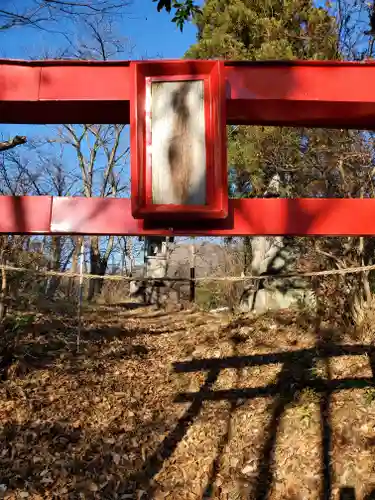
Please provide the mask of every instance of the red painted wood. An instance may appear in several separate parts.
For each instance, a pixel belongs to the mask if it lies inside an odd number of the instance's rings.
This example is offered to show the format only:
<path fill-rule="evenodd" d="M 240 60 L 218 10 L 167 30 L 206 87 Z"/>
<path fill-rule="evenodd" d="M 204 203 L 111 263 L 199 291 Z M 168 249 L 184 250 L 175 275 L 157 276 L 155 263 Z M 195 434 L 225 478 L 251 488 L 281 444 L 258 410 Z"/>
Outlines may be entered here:
<path fill-rule="evenodd" d="M 4 61 L 0 61 L 0 101 L 37 101 L 39 96 L 39 86 L 40 82 L 41 66 L 37 67 L 31 67 L 26 64 L 22 65 L 12 65 Z"/>
<path fill-rule="evenodd" d="M 284 61 L 272 62 L 262 61 L 264 62 L 242 63 L 230 62 L 226 66 L 226 76 L 230 92 L 230 99 L 244 99 L 277 100 L 282 99 L 300 101 L 317 101 L 324 100 L 330 102 L 350 101 L 355 102 L 374 102 L 374 93 L 370 83 L 374 74 L 375 66 L 373 62 L 357 63 L 353 62 L 313 61 Z"/>
<path fill-rule="evenodd" d="M 267 235 L 354 236 L 375 234 L 375 200 L 369 199 L 253 199 L 229 200 L 229 215 L 227 220 L 206 221 L 182 226 L 174 226 L 173 231 L 166 226 L 148 223 L 132 218 L 130 199 L 74 198 L 53 197 L 52 214 L 50 210 L 51 197 L 0 197 L 0 233 L 98 234 L 151 235 L 151 234 L 170 235 L 222 236 Z"/>
<path fill-rule="evenodd" d="M 133 219 L 129 200 L 120 199 L 52 198 L 48 197 L 0 197 L 0 233 L 99 234 L 114 234 L 145 235 L 150 234 L 179 235 L 301 235 L 375 235 L 375 200 L 331 199 L 274 199 L 230 200 L 228 218 L 224 220 L 191 222 L 190 226 L 176 226 L 173 231 L 159 224 Z M 249 124 L 364 128 L 375 129 L 375 93 L 373 89 L 375 78 L 375 62 L 358 63 L 309 61 L 286 62 L 225 62 L 226 106 L 226 124 Z M 130 107 L 134 93 L 134 84 L 130 77 L 133 63 L 125 62 L 53 61 L 4 61 L 0 62 L 0 120 L 4 123 L 129 123 Z M 181 65 L 181 61 L 162 61 L 163 74 L 176 75 L 176 67 Z M 197 62 L 184 61 L 188 75 Z"/>
<path fill-rule="evenodd" d="M 129 61 L 99 63 L 88 61 L 22 61 L 0 60 L 0 122 L 5 123 L 24 123 L 47 124 L 76 123 L 129 123 L 130 94 Z"/>
<path fill-rule="evenodd" d="M 134 72 L 131 77 L 133 84 L 131 107 L 131 174 L 132 208 L 133 215 L 137 218 L 153 217 L 177 220 L 225 218 L 228 212 L 227 150 L 226 139 L 226 119 L 223 62 L 219 61 L 196 61 L 187 65 L 184 61 L 177 61 L 167 65 L 162 61 L 139 63 L 133 66 Z M 204 84 L 204 96 L 206 163 L 206 205 L 175 205 L 153 204 L 152 199 L 151 157 L 150 150 L 152 146 L 151 127 L 151 110 L 147 108 L 146 95 L 151 92 L 150 85 L 155 81 L 175 81 L 177 80 L 202 80 Z"/>
<path fill-rule="evenodd" d="M 121 101 L 130 99 L 130 84 L 128 68 L 129 64 L 120 67 L 111 65 L 98 67 L 92 66 L 81 67 L 73 65 L 60 67 L 61 66 L 43 67 L 41 71 L 41 77 L 39 91 L 39 100 L 47 100 L 82 101 L 92 100 L 107 101 Z"/>
<path fill-rule="evenodd" d="M 52 203 L 52 197 L 48 196 L 0 196 L 0 233 L 22 233 L 26 234 L 31 233 L 45 234 L 50 232 L 50 227 Z"/>
<path fill-rule="evenodd" d="M 312 61 L 264 62 L 236 62 L 224 61 L 227 98 L 227 124 L 265 124 L 303 126 L 375 128 L 375 93 L 372 88 L 375 77 L 375 62 L 342 62 Z M 4 123 L 130 123 L 129 102 L 132 98 L 131 65 L 130 61 L 110 62 L 75 61 L 18 61 L 0 60 L 0 120 Z M 162 61 L 163 73 L 174 74 L 176 66 L 182 61 Z M 184 61 L 188 73 L 194 65 L 194 61 Z"/>
<path fill-rule="evenodd" d="M 133 218 L 131 211 L 131 206 L 130 199 L 100 198 L 62 197 L 54 197 L 51 218 L 51 233 L 72 234 L 137 234 L 142 232 L 142 222 Z"/>
<path fill-rule="evenodd" d="M 352 128 L 374 128 L 375 96 L 371 82 L 375 75 L 375 66 L 373 62 L 360 63 L 329 61 L 291 61 L 289 62 L 258 62 L 250 64 L 232 63 L 226 66 L 228 109 L 227 124 L 252 124 Z"/>

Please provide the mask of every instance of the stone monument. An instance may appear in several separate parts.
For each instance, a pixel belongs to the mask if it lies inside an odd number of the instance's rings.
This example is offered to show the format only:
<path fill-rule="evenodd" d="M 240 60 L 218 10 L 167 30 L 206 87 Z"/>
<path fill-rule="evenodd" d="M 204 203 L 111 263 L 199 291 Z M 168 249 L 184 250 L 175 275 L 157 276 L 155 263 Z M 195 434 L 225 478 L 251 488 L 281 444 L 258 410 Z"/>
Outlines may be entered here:
<path fill-rule="evenodd" d="M 146 237 L 145 244 L 144 275 L 146 279 L 134 280 L 130 282 L 129 294 L 131 298 L 143 302 L 144 304 L 162 306 L 169 302 L 180 303 L 180 287 L 174 287 L 172 282 L 164 280 L 168 275 L 169 244 L 173 242 L 173 238 L 168 238 L 156 236 L 151 237 Z"/>

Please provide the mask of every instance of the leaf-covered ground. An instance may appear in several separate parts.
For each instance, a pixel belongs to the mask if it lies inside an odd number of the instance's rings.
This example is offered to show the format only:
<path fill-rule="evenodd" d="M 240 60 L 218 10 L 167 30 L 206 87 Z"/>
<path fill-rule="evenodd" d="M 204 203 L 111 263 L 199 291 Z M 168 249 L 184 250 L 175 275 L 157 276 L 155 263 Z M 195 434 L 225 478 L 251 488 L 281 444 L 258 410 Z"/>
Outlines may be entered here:
<path fill-rule="evenodd" d="M 209 498 L 224 500 L 247 499 L 371 499 L 370 493 L 375 486 L 375 393 L 371 371 L 372 350 L 358 340 L 322 325 L 318 329 L 310 318 L 285 312 L 272 317 L 233 317 L 194 311 L 167 312 L 99 306 L 84 313 L 80 350 L 76 352 L 76 323 L 73 315 L 41 314 L 12 328 L 19 336 L 19 347 L 2 351 L 0 393 L 0 498 L 59 499 L 155 499 L 198 500 Z"/>

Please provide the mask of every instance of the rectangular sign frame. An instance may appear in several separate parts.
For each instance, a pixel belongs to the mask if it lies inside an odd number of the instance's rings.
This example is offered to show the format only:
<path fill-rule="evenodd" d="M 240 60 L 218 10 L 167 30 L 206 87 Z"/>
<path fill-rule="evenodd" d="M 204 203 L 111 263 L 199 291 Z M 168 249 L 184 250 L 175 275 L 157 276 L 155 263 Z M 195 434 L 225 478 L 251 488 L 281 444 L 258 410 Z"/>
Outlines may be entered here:
<path fill-rule="evenodd" d="M 131 102 L 130 114 L 131 130 L 131 179 L 132 213 L 136 219 L 184 221 L 207 219 L 224 219 L 228 214 L 227 148 L 226 133 L 226 103 L 224 69 L 223 61 L 195 61 L 188 66 L 185 61 L 177 61 L 171 67 L 163 62 L 152 62 L 138 63 L 132 66 L 134 73 L 132 79 L 134 85 L 133 94 L 134 98 Z M 151 125 L 152 118 L 150 109 L 151 85 L 156 82 L 198 81 L 203 81 L 204 94 L 205 136 L 206 164 L 205 180 L 206 190 L 206 203 L 198 205 L 188 204 L 161 204 L 153 203 L 152 190 L 152 157 L 151 150 L 152 146 Z"/>

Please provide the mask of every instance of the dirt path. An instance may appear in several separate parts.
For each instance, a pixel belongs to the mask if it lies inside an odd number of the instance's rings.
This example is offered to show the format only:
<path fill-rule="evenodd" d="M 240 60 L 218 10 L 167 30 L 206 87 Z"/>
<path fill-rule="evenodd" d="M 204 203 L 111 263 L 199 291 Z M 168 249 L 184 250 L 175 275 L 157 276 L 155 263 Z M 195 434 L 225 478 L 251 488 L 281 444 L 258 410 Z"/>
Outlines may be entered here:
<path fill-rule="evenodd" d="M 0 389 L 0 498 L 61 499 L 136 499 L 202 500 L 210 498 L 223 500 L 340 499 L 371 499 L 368 495 L 375 486 L 375 395 L 368 347 L 335 331 L 324 329 L 317 335 L 310 319 L 285 313 L 271 318 L 253 319 L 184 311 L 169 314 L 145 309 L 129 310 L 123 307 L 100 307 L 86 312 L 80 354 L 75 353 L 75 332 L 73 319 L 36 317 L 22 332 L 20 345 Z"/>

